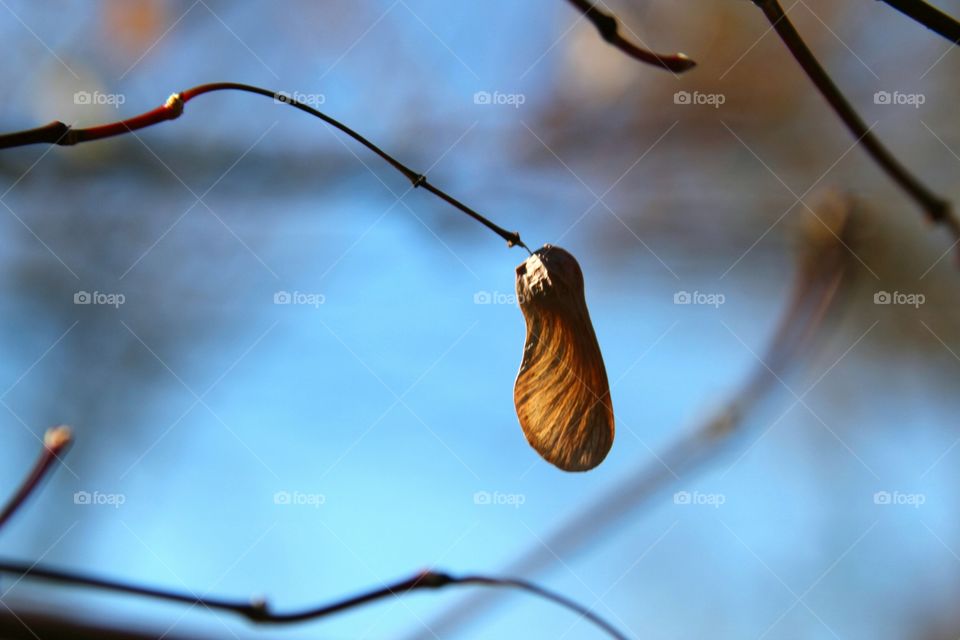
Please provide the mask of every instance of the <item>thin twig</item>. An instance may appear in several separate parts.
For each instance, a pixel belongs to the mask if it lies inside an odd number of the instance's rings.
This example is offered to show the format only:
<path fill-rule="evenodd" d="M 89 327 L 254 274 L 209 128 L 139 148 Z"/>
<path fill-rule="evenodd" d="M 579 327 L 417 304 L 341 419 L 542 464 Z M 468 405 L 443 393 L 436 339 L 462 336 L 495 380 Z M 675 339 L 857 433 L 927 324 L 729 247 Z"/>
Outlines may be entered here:
<path fill-rule="evenodd" d="M 646 63 L 664 68 L 675 73 L 681 73 L 696 66 L 696 62 L 682 53 L 670 54 L 659 54 L 640 47 L 623 37 L 620 33 L 618 20 L 615 16 L 600 9 L 590 0 L 569 0 L 595 27 L 604 40 L 629 56 Z"/>
<path fill-rule="evenodd" d="M 0 528 L 2 528 L 36 489 L 47 474 L 65 451 L 71 441 L 71 431 L 68 426 L 63 425 L 48 429 L 44 436 L 43 447 L 40 456 L 34 466 L 17 491 L 8 501 L 0 513 Z"/>
<path fill-rule="evenodd" d="M 884 2 L 924 26 L 940 35 L 956 45 L 960 45 L 960 23 L 954 18 L 922 0 L 881 0 Z"/>
<path fill-rule="evenodd" d="M 856 226 L 850 201 L 833 201 L 817 211 L 804 231 L 804 242 L 793 289 L 774 336 L 751 375 L 723 409 L 678 439 L 647 465 L 640 468 L 608 491 L 590 500 L 585 508 L 568 519 L 553 532 L 514 560 L 507 569 L 511 574 L 531 576 L 541 573 L 561 559 L 565 563 L 642 507 L 652 505 L 654 500 L 681 480 L 685 480 L 727 451 L 737 435 L 745 435 L 748 418 L 771 398 L 789 369 L 811 349 L 818 327 L 836 299 L 839 287 L 853 264 L 848 248 Z M 496 603 L 498 594 L 492 592 L 471 597 L 429 623 L 429 628 L 440 637 L 449 636 L 490 609 Z M 409 638 L 420 640 L 423 634 L 416 633 Z"/>
<path fill-rule="evenodd" d="M 518 232 L 510 232 L 497 225 L 471 208 L 429 183 L 426 176 L 412 170 L 350 127 L 284 93 L 244 84 L 224 82 L 200 85 L 170 96 L 164 105 L 129 119 L 92 127 L 76 129 L 57 120 L 39 128 L 5 134 L 0 134 L 0 149 L 43 143 L 69 146 L 124 134 L 178 118 L 183 112 L 185 103 L 195 97 L 208 93 L 231 90 L 255 94 L 271 98 L 276 102 L 289 105 L 318 118 L 349 136 L 373 152 L 406 177 L 414 188 L 423 188 L 482 224 L 505 240 L 509 246 L 520 246 L 532 253 L 522 241 Z"/>
<path fill-rule="evenodd" d="M 931 221 L 944 225 L 951 233 L 955 239 L 960 240 L 960 223 L 954 215 L 949 202 L 935 194 L 914 176 L 887 150 L 844 96 L 810 50 L 784 12 L 778 0 L 752 0 L 761 9 L 773 28 L 810 79 L 853 135 L 865 148 L 877 163 L 927 214 Z"/>
<path fill-rule="evenodd" d="M 47 568 L 34 564 L 5 561 L 0 563 L 0 572 L 23 578 L 33 578 L 77 586 L 88 587 L 204 607 L 208 609 L 231 612 L 259 624 L 290 624 L 323 618 L 376 601 L 422 589 L 437 589 L 451 585 L 499 587 L 518 589 L 550 601 L 588 620 L 614 638 L 625 640 L 627 636 L 589 609 L 563 596 L 523 580 L 499 578 L 477 575 L 455 576 L 433 571 L 423 571 L 410 578 L 398 581 L 392 584 L 338 600 L 332 603 L 297 611 L 282 613 L 271 612 L 265 600 L 239 601 L 199 596 L 84 575 L 78 573 Z"/>

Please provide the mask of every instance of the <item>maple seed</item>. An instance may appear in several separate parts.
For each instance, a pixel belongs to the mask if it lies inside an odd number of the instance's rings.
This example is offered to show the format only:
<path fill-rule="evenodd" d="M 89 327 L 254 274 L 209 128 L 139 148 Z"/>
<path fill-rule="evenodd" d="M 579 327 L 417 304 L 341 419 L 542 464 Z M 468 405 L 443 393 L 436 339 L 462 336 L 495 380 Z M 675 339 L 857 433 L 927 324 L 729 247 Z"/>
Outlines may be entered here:
<path fill-rule="evenodd" d="M 517 267 L 517 295 L 526 323 L 527 332 L 522 361 L 515 385 L 514 396 L 517 414 L 526 439 L 545 460 L 565 471 L 586 471 L 600 464 L 611 448 L 614 437 L 614 417 L 605 367 L 585 301 L 583 273 L 575 259 L 568 251 L 546 244 Z"/>

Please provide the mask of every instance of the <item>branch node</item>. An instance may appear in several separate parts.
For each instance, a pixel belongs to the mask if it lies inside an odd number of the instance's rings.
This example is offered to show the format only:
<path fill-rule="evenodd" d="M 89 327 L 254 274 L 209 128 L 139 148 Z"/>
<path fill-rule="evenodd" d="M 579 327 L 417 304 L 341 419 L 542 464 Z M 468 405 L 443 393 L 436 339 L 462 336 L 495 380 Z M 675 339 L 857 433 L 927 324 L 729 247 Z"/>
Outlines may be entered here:
<path fill-rule="evenodd" d="M 414 579 L 411 588 L 417 588 L 421 587 L 432 588 L 439 588 L 455 581 L 450 575 L 430 570 L 424 570 Z"/>
<path fill-rule="evenodd" d="M 43 129 L 47 129 L 52 137 L 51 142 L 59 146 L 71 146 L 77 143 L 77 140 L 73 133 L 71 126 L 59 121 L 53 121 Z"/>
<path fill-rule="evenodd" d="M 615 15 L 606 12 L 599 8 L 590 0 L 568 0 L 571 4 L 579 10 L 583 16 L 591 22 L 600 35 L 602 39 L 627 55 L 642 62 L 666 69 L 676 74 L 687 71 L 697 64 L 683 53 L 667 54 L 659 54 L 648 50 L 635 44 L 624 37 L 620 32 L 619 21 Z"/>
<path fill-rule="evenodd" d="M 953 216 L 951 202 L 938 198 L 931 201 L 928 211 L 929 218 L 935 223 L 944 223 L 950 221 Z"/>
<path fill-rule="evenodd" d="M 183 113 L 184 107 L 184 101 L 181 93 L 175 93 L 170 95 L 164 105 L 165 109 L 172 111 L 171 119 L 178 118 Z"/>
<path fill-rule="evenodd" d="M 603 39 L 609 43 L 616 44 L 619 36 L 618 20 L 611 15 L 602 13 L 595 8 L 591 8 L 589 17 L 592 18 L 595 26 Z"/>
<path fill-rule="evenodd" d="M 254 621 L 259 621 L 269 619 L 271 615 L 268 601 L 265 597 L 259 596 L 251 599 L 251 600 L 247 609 L 247 616 Z"/>

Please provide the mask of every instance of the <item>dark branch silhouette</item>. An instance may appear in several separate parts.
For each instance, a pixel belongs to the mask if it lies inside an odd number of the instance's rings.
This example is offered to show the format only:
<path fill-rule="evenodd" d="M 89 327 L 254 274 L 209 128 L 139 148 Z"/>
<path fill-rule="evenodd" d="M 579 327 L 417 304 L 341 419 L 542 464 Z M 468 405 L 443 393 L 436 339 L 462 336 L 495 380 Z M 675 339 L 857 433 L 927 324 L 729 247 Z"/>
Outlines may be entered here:
<path fill-rule="evenodd" d="M 882 0 L 887 4 L 924 26 L 940 35 L 956 45 L 960 45 L 960 23 L 954 18 L 922 0 Z"/>
<path fill-rule="evenodd" d="M 49 568 L 36 563 L 0 561 L 0 573 L 13 575 L 20 579 L 33 578 L 74 586 L 92 588 L 205 607 L 205 609 L 231 612 L 258 624 L 289 624 L 319 619 L 379 600 L 421 589 L 437 589 L 451 585 L 499 587 L 521 590 L 554 603 L 574 613 L 605 631 L 608 635 L 619 640 L 625 640 L 626 636 L 590 609 L 566 597 L 524 580 L 477 575 L 455 576 L 430 570 L 420 572 L 410 578 L 326 604 L 298 611 L 279 613 L 272 612 L 265 600 L 239 601 L 213 597 L 206 597 L 91 576 L 76 572 Z M 49 429 L 45 434 L 43 451 L 35 466 L 22 485 L 0 513 L 0 527 L 6 522 L 35 490 L 71 442 L 71 429 L 65 425 Z"/>
<path fill-rule="evenodd" d="M 33 468 L 17 491 L 8 501 L 0 513 L 0 529 L 6 524 L 35 490 L 46 476 L 54 467 L 71 442 L 71 431 L 69 427 L 63 425 L 48 429 L 44 436 L 43 448 L 39 457 Z"/>
<path fill-rule="evenodd" d="M 271 612 L 265 600 L 239 601 L 199 596 L 85 575 L 80 573 L 48 568 L 35 563 L 0 561 L 0 572 L 14 575 L 21 579 L 32 578 L 76 586 L 93 588 L 200 606 L 207 609 L 232 612 L 256 623 L 273 624 L 290 624 L 322 618 L 392 596 L 399 596 L 415 590 L 440 588 L 450 585 L 468 585 L 511 588 L 524 591 L 552 602 L 575 613 L 603 630 L 612 637 L 622 640 L 627 638 L 611 624 L 589 609 L 566 597 L 524 580 L 473 575 L 459 577 L 433 571 L 423 571 L 407 579 L 327 604 L 299 611 L 280 613 Z M 57 426 L 45 432 L 43 449 L 37 462 L 18 490 L 0 512 L 0 528 L 4 525 L 35 490 L 72 441 L 71 429 L 66 426 Z"/>
<path fill-rule="evenodd" d="M 778 0 L 752 0 L 764 13 L 771 25 L 803 70 L 857 140 L 884 171 L 899 186 L 924 210 L 931 221 L 945 226 L 956 241 L 960 244 L 960 224 L 953 212 L 950 202 L 934 193 L 903 165 L 896 158 L 872 132 L 813 54 L 784 12 Z M 696 64 L 683 54 L 663 56 L 641 49 L 620 36 L 617 19 L 612 15 L 601 11 L 589 0 L 568 0 L 593 23 L 604 39 L 628 55 L 643 62 L 663 67 L 675 72 L 683 72 Z M 920 0 L 883 0 L 912 18 L 939 33 L 956 44 L 960 44 L 960 24 L 953 18 Z"/>
<path fill-rule="evenodd" d="M 588 0 L 569 0 L 595 27 L 603 39 L 629 56 L 645 63 L 664 68 L 675 73 L 681 73 L 695 67 L 697 63 L 682 53 L 670 54 L 658 54 L 640 47 L 626 39 L 620 34 L 619 23 L 616 17 L 599 9 L 594 3 Z"/>
<path fill-rule="evenodd" d="M 472 575 L 458 577 L 434 571 L 423 571 L 410 578 L 326 604 L 304 610 L 282 613 L 273 613 L 264 600 L 240 601 L 198 596 L 89 576 L 71 572 L 46 568 L 39 565 L 4 561 L 0 563 L 0 572 L 24 578 L 34 578 L 72 585 L 99 589 L 199 606 L 212 610 L 231 612 L 259 624 L 290 624 L 323 618 L 376 601 L 423 589 L 437 589 L 452 585 L 501 587 L 521 590 L 552 602 L 575 613 L 600 628 L 610 636 L 619 640 L 626 640 L 627 636 L 589 609 L 572 600 L 527 581 L 522 580 Z"/>
<path fill-rule="evenodd" d="M 433 194 L 482 224 L 505 240 L 509 246 L 521 246 L 530 253 L 530 249 L 523 243 L 518 232 L 510 232 L 497 225 L 471 208 L 429 183 L 425 175 L 415 172 L 354 130 L 329 116 L 285 94 L 245 84 L 224 82 L 200 85 L 170 96 L 165 104 L 150 111 L 125 120 L 92 127 L 75 129 L 58 120 L 41 127 L 23 131 L 0 135 L 0 149 L 45 143 L 68 146 L 125 134 L 177 118 L 182 114 L 186 103 L 193 98 L 207 93 L 232 90 L 260 95 L 271 98 L 276 102 L 289 105 L 318 118 L 349 136 L 373 152 L 406 177 L 414 188 L 421 188 Z"/>
<path fill-rule="evenodd" d="M 960 241 L 960 223 L 953 214 L 950 203 L 932 192 L 905 168 L 878 139 L 845 97 L 818 61 L 788 18 L 777 0 L 752 0 L 761 9 L 773 28 L 807 75 L 857 140 L 889 176 L 895 182 L 925 211 L 931 221 L 944 225 L 956 240 Z"/>

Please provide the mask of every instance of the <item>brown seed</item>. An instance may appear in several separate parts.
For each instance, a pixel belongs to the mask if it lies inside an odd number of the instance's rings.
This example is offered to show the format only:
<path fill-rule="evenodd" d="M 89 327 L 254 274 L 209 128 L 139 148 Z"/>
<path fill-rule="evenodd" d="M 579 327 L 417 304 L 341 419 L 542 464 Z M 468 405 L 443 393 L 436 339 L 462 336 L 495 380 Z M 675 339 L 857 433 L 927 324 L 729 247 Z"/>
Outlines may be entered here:
<path fill-rule="evenodd" d="M 517 295 L 526 323 L 527 332 L 522 361 L 515 385 L 514 396 L 518 418 L 528 442 L 547 461 L 565 471 L 587 471 L 601 463 L 611 448 L 614 437 L 614 417 L 605 367 L 585 302 L 583 274 L 575 258 L 562 248 L 545 245 L 517 267 Z"/>

